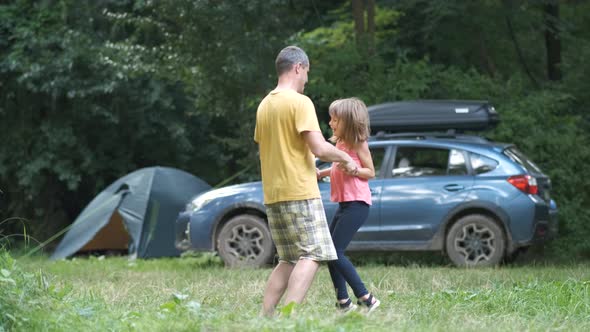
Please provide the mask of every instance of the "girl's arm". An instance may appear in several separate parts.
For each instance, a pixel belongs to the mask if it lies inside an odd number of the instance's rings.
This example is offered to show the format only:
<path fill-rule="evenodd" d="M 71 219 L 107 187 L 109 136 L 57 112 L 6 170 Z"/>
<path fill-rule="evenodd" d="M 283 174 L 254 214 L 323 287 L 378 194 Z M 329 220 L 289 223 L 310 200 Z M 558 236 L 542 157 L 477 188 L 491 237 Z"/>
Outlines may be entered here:
<path fill-rule="evenodd" d="M 320 170 L 316 168 L 316 172 L 318 180 L 324 177 L 329 176 L 331 171 L 331 167 L 327 168 L 322 170 Z"/>
<path fill-rule="evenodd" d="M 361 165 L 356 172 L 352 172 L 351 174 L 365 179 L 370 179 L 375 177 L 375 173 L 374 166 L 371 154 L 368 146 L 368 142 L 364 141 L 355 148 L 361 162 Z"/>

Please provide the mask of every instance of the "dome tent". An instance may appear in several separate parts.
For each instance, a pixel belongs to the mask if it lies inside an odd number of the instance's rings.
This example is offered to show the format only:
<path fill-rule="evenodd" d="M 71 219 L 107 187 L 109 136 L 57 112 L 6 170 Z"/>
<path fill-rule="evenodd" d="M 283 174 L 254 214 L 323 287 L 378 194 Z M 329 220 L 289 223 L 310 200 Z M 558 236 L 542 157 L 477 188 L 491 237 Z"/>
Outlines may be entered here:
<path fill-rule="evenodd" d="M 104 250 L 122 250 L 127 249 L 130 256 L 143 258 L 179 256 L 180 252 L 175 247 L 175 218 L 190 199 L 199 193 L 210 189 L 209 184 L 186 172 L 173 168 L 156 166 L 140 169 L 128 174 L 112 183 L 90 202 L 76 219 L 52 255 L 50 259 L 62 259 L 81 251 Z"/>

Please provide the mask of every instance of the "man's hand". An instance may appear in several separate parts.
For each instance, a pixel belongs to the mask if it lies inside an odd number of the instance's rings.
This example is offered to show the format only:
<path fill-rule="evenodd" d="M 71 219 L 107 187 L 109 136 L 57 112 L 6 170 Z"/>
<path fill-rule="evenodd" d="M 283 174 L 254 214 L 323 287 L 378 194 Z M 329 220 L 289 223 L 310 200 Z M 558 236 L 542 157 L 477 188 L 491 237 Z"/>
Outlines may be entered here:
<path fill-rule="evenodd" d="M 326 161 L 337 162 L 339 167 L 347 174 L 356 175 L 358 170 L 357 166 L 350 155 L 338 149 L 334 146 L 326 141 L 320 132 L 312 131 L 302 131 L 302 136 L 313 154 L 321 160 Z"/>
<path fill-rule="evenodd" d="M 338 167 L 347 174 L 350 175 L 356 175 L 358 172 L 358 167 L 355 162 L 351 159 L 345 163 L 340 163 L 339 162 Z"/>

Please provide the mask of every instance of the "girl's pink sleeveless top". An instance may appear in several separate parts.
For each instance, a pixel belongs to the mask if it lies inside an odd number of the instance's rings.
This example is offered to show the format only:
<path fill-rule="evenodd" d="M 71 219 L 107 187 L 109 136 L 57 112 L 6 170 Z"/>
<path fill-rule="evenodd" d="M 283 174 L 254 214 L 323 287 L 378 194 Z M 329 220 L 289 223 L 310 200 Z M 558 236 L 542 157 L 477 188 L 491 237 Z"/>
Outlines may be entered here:
<path fill-rule="evenodd" d="M 368 180 L 355 176 L 348 175 L 337 167 L 338 163 L 333 163 L 330 174 L 331 192 L 331 201 L 336 202 L 361 201 L 365 202 L 369 205 L 371 205 L 371 195 Z M 360 159 L 355 151 L 349 150 L 342 142 L 337 142 L 336 147 L 351 156 L 359 168 L 362 167 Z"/>

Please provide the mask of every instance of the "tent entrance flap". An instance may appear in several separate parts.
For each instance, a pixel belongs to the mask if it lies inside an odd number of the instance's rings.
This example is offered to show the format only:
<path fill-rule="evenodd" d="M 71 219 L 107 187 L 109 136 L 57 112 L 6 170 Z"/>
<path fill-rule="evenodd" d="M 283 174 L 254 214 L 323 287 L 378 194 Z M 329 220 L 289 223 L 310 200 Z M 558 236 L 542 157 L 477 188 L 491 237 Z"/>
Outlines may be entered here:
<path fill-rule="evenodd" d="M 128 247 L 130 239 L 129 235 L 124 225 L 123 217 L 115 210 L 106 226 L 101 229 L 94 237 L 92 240 L 87 243 L 84 247 L 79 250 L 79 252 L 97 251 L 108 250 L 119 250 L 124 251 L 128 250 Z"/>

